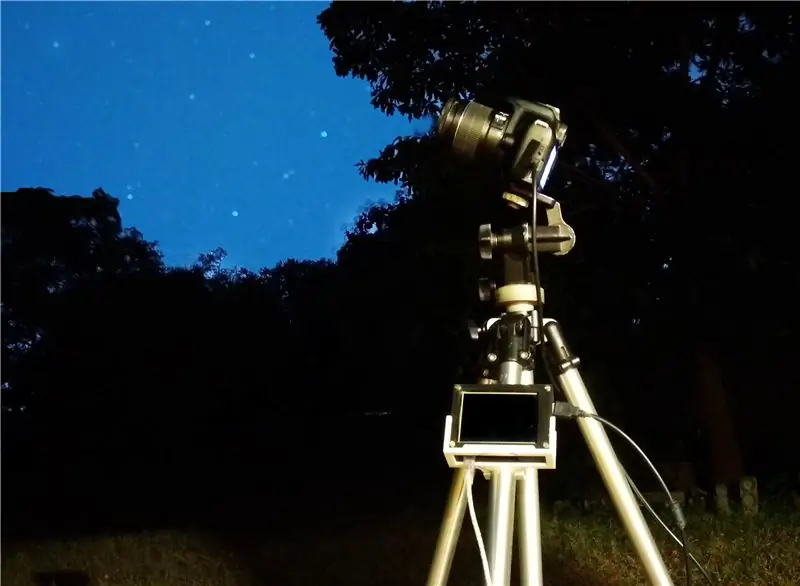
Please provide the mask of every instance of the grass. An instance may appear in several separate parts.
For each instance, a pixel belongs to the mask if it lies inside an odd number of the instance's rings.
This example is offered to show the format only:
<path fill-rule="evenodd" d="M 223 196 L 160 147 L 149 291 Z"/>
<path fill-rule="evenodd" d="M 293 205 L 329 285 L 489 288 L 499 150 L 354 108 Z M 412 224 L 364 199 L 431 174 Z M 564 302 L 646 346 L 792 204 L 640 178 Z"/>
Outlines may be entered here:
<path fill-rule="evenodd" d="M 267 538 L 238 536 L 234 539 L 197 533 L 167 531 L 4 546 L 2 553 L 2 583 L 6 586 L 29 586 L 35 573 L 72 570 L 86 573 L 95 586 L 308 586 L 424 584 L 438 528 L 433 516 L 405 514 L 339 522 L 337 527 L 323 524 L 305 535 L 298 527 Z M 723 519 L 708 515 L 690 515 L 688 527 L 692 552 L 718 584 L 726 586 L 787 586 L 800 584 L 800 518 L 796 513 L 768 514 L 750 520 L 734 517 Z M 545 584 L 556 586 L 633 585 L 646 584 L 640 565 L 612 514 L 596 513 L 590 516 L 548 517 L 542 521 Z M 450 583 L 468 586 L 481 586 L 482 580 L 476 540 L 466 519 Z M 682 552 L 655 526 L 654 531 L 676 584 L 684 583 Z M 700 574 L 695 573 L 694 584 L 704 583 Z"/>

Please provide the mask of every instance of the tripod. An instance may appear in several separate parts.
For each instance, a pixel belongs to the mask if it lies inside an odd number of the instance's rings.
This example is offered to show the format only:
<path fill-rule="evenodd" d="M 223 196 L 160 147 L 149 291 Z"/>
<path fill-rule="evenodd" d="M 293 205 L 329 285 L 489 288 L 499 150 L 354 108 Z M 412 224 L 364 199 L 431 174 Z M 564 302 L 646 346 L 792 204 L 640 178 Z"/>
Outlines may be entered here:
<path fill-rule="evenodd" d="M 446 417 L 443 451 L 450 467 L 455 470 L 426 586 L 446 586 L 471 492 L 472 474 L 479 469 L 489 481 L 488 531 L 486 552 L 488 586 L 509 586 L 510 582 L 515 513 L 518 531 L 521 577 L 521 586 L 539 586 L 543 584 L 538 470 L 556 468 L 556 435 L 552 388 L 548 385 L 534 385 L 534 358 L 536 346 L 541 346 L 545 358 L 554 369 L 556 381 L 569 403 L 587 413 L 596 414 L 595 408 L 578 369 L 579 359 L 570 352 L 558 323 L 539 314 L 544 292 L 530 281 L 530 240 L 535 237 L 540 250 L 564 255 L 574 245 L 574 233 L 563 222 L 557 202 L 540 194 L 538 200 L 549 208 L 548 219 L 561 221 L 537 229 L 534 237 L 528 223 L 495 235 L 487 224 L 480 231 L 481 257 L 491 258 L 493 248 L 503 250 L 503 285 L 493 291 L 501 316 L 489 320 L 478 335 L 489 340 L 478 385 L 457 385 L 452 413 Z M 672 581 L 608 437 L 600 422 L 589 418 L 579 418 L 578 424 L 613 503 L 651 583 L 655 586 L 672 586 Z M 488 395 L 497 394 L 535 397 L 538 411 L 538 430 L 524 442 L 516 436 L 509 441 L 479 441 L 461 434 L 467 427 L 466 396 L 472 393 Z M 493 288 L 482 284 L 481 299 L 487 298 Z"/>

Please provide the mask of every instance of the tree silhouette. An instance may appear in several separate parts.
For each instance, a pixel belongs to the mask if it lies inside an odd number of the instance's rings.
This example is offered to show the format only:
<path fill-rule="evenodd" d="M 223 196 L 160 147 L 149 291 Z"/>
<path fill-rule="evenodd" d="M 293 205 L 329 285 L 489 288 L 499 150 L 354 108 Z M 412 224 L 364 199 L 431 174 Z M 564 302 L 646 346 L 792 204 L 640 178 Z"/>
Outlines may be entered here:
<path fill-rule="evenodd" d="M 162 258 L 154 245 L 145 241 L 136 229 L 123 230 L 118 210 L 119 201 L 100 189 L 94 191 L 91 198 L 53 196 L 53 191 L 42 188 L 24 188 L 14 192 L 2 194 L 3 333 L 4 341 L 3 364 L 3 385 L 8 387 L 16 373 L 15 367 L 23 352 L 33 348 L 42 338 L 43 331 L 49 327 L 55 312 L 54 299 L 75 287 L 79 282 L 141 272 L 149 274 L 163 270 Z M 4 402 L 9 393 L 4 393 Z"/>
<path fill-rule="evenodd" d="M 102 518 L 131 498 L 137 515 L 145 515 L 154 499 L 179 509 L 189 501 L 183 493 L 216 466 L 241 475 L 248 457 L 260 450 L 267 435 L 281 433 L 281 418 L 316 409 L 331 413 L 347 402 L 334 393 L 298 392 L 297 373 L 320 369 L 313 383 L 324 388 L 337 381 L 338 290 L 332 263 L 288 261 L 258 272 L 221 268 L 222 248 L 201 256 L 191 268 L 166 268 L 155 245 L 144 240 L 136 230 L 123 230 L 115 199 L 99 189 L 90 198 L 58 197 L 47 189 L 25 189 L 3 194 L 3 402 L 4 468 L 15 480 L 3 494 L 14 502 L 35 502 L 34 517 L 18 524 L 55 523 L 48 515 L 71 512 Z M 225 476 L 213 479 L 215 484 L 228 481 Z"/>

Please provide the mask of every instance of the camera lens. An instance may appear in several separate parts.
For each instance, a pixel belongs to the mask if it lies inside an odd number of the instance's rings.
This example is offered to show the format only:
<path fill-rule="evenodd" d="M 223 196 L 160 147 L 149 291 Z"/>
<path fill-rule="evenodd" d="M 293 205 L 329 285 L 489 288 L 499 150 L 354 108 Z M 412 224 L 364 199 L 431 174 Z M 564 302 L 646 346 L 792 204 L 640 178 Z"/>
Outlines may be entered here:
<path fill-rule="evenodd" d="M 477 102 L 469 102 L 465 104 L 455 99 L 451 99 L 445 104 L 437 125 L 437 133 L 443 138 L 451 142 L 451 147 L 455 153 L 467 159 L 475 159 L 484 151 L 490 154 L 498 149 L 502 140 L 507 120 L 507 116 Z"/>
<path fill-rule="evenodd" d="M 455 99 L 450 99 L 445 104 L 440 115 L 437 125 L 437 134 L 444 138 L 451 139 L 455 132 L 464 110 L 464 104 Z"/>

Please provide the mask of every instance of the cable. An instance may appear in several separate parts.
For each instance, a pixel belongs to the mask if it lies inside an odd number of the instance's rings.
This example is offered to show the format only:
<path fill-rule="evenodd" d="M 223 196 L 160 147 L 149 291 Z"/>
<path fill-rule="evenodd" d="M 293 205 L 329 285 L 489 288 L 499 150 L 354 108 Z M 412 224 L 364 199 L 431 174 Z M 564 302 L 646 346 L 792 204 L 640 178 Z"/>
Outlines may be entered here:
<path fill-rule="evenodd" d="M 555 402 L 554 407 L 554 416 L 559 417 L 573 419 L 581 417 L 593 419 L 617 433 L 631 445 L 643 459 L 655 476 L 668 496 L 670 507 L 682 537 L 680 540 L 668 527 L 646 500 L 626 471 L 626 479 L 634 493 L 643 505 L 682 549 L 684 553 L 686 580 L 687 586 L 691 586 L 692 582 L 690 561 L 694 563 L 708 583 L 714 586 L 714 582 L 705 569 L 689 551 L 685 530 L 686 520 L 680 505 L 673 497 L 663 478 L 651 461 L 644 452 L 633 439 L 616 425 L 596 414 L 584 411 L 566 402 Z"/>
<path fill-rule="evenodd" d="M 538 184 L 537 169 L 533 169 L 532 178 L 532 221 L 531 236 L 532 268 L 534 283 L 536 290 L 537 307 L 536 312 L 536 325 L 538 332 L 537 338 L 542 341 L 544 337 L 543 323 L 544 307 L 544 296 L 541 289 L 539 263 L 538 256 L 537 230 Z"/>
<path fill-rule="evenodd" d="M 652 516 L 678 545 L 683 548 L 686 554 L 687 549 L 683 546 L 687 542 L 685 528 L 681 529 L 682 539 L 678 538 L 647 501 L 641 492 L 626 472 L 626 479 L 634 493 L 642 504 Z M 713 585 L 714 583 L 703 566 L 700 563 L 691 553 L 688 553 L 688 558 L 684 556 L 686 560 L 691 561 L 700 571 L 708 583 Z M 690 578 L 687 583 L 691 583 Z"/>
<path fill-rule="evenodd" d="M 487 586 L 491 586 L 491 574 L 487 555 L 484 542 L 477 518 L 472 489 L 475 471 L 475 463 L 474 459 L 470 459 L 468 465 L 465 480 L 467 495 L 467 501 L 470 517 L 473 527 L 478 545 L 485 578 L 485 582 Z"/>

